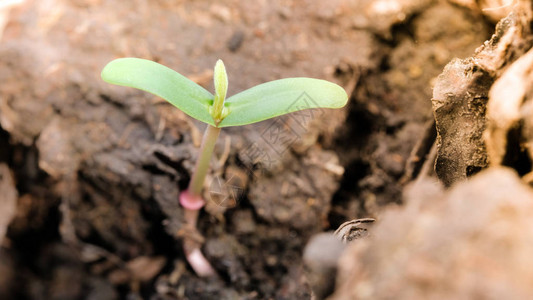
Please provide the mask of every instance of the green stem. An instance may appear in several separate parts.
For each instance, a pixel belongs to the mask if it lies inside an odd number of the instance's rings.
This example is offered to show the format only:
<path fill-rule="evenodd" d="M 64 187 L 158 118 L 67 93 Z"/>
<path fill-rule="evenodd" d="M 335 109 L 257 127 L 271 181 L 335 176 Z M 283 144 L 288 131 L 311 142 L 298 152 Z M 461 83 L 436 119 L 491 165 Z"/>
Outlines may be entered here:
<path fill-rule="evenodd" d="M 203 186 L 215 145 L 221 129 L 208 124 L 202 140 L 202 144 L 200 150 L 200 155 L 197 161 L 194 172 L 189 185 L 188 189 L 180 193 L 179 200 L 184 209 L 185 229 L 189 232 L 184 237 L 183 246 L 186 257 L 191 266 L 199 276 L 204 277 L 216 276 L 216 272 L 202 253 L 200 249 L 201 243 L 192 237 L 199 235 L 196 227 L 199 211 L 205 204 L 205 200 L 201 196 Z"/>
<path fill-rule="evenodd" d="M 188 191 L 192 197 L 201 196 L 201 193 L 207 172 L 210 164 L 210 160 L 212 156 L 216 142 L 222 128 L 215 127 L 208 124 L 202 140 L 202 144 L 200 150 L 200 155 L 197 161 L 193 175 L 189 184 Z"/>

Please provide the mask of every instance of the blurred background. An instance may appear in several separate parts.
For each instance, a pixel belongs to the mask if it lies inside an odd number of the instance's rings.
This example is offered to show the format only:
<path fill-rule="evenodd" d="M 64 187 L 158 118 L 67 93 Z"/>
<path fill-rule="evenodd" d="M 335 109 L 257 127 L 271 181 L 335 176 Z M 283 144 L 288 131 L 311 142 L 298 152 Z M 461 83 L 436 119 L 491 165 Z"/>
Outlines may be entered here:
<path fill-rule="evenodd" d="M 493 34 L 495 23 L 513 8 L 502 1 L 434 0 L 345 0 L 323 1 L 299 0 L 254 1 L 104 0 L 0 0 L 0 299 L 308 299 L 312 296 L 301 259 L 304 246 L 313 234 L 335 229 L 344 222 L 359 217 L 378 217 L 385 206 L 402 203 L 402 188 L 416 177 L 423 162 L 413 161 L 413 149 L 430 148 L 434 138 L 432 87 L 446 64 L 455 57 L 467 58 Z M 178 193 L 187 186 L 204 127 L 157 97 L 132 89 L 112 86 L 100 80 L 100 72 L 107 62 L 120 57 L 138 57 L 153 60 L 172 68 L 211 91 L 215 60 L 223 59 L 229 76 L 229 95 L 270 80 L 301 76 L 325 79 L 342 85 L 351 97 L 347 106 L 340 110 L 322 110 L 303 125 L 290 116 L 280 119 L 292 143 L 277 147 L 264 136 L 272 121 L 223 130 L 205 189 L 206 199 L 215 190 L 229 195 L 238 187 L 240 194 L 227 206 L 213 198 L 200 216 L 199 227 L 205 239 L 203 250 L 221 277 L 214 279 L 198 278 L 186 263 L 181 247 L 182 212 L 177 202 Z"/>

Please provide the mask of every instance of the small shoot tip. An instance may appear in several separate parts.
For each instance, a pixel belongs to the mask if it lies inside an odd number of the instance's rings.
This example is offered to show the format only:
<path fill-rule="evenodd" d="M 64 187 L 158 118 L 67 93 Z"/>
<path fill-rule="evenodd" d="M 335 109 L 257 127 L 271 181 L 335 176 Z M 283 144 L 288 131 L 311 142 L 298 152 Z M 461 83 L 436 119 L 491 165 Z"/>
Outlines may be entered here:
<path fill-rule="evenodd" d="M 226 98 L 228 85 L 228 80 L 226 70 L 223 61 L 220 59 L 218 59 L 215 65 L 214 70 L 214 79 L 215 93 L 214 102 L 212 108 L 210 108 L 210 113 L 214 120 L 216 124 L 220 123 L 227 115 L 230 112 L 223 106 Z"/>

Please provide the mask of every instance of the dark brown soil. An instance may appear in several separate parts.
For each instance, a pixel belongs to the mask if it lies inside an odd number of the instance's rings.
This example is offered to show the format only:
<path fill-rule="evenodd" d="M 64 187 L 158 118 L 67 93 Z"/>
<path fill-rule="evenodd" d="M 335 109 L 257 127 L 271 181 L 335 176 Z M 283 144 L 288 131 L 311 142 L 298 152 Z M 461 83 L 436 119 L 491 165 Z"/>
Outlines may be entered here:
<path fill-rule="evenodd" d="M 232 0 L 217 5 L 207 1 L 132 1 L 128 3 L 96 0 L 44 1 L 28 0 L 10 11 L 0 46 L 0 299 L 310 299 L 311 291 L 302 266 L 302 250 L 312 235 L 337 228 L 341 223 L 354 218 L 380 216 L 385 205 L 402 203 L 402 189 L 420 175 L 437 135 L 431 101 L 436 78 L 454 57 L 467 58 L 493 33 L 494 25 L 478 8 L 465 2 L 396 0 L 386 7 L 375 1 L 309 1 L 305 0 L 260 2 Z M 198 278 L 186 263 L 181 247 L 183 216 L 177 198 L 189 181 L 204 127 L 162 100 L 141 91 L 108 85 L 99 76 L 102 67 L 113 58 L 128 56 L 151 59 L 173 68 L 212 91 L 212 66 L 221 57 L 229 73 L 229 95 L 263 82 L 286 77 L 302 76 L 328 79 L 344 86 L 351 96 L 346 108 L 339 110 L 316 110 L 303 122 L 293 115 L 238 128 L 223 129 L 203 194 L 209 201 L 198 222 L 205 240 L 203 251 L 220 276 L 216 279 Z M 437 173 L 447 185 L 456 179 L 446 166 L 441 153 Z M 289 142 L 279 143 L 269 133 L 275 125 Z M 213 196 L 219 192 L 240 195 L 231 202 Z M 468 177 L 488 165 L 475 164 Z M 481 128 L 472 129 L 481 136 Z"/>

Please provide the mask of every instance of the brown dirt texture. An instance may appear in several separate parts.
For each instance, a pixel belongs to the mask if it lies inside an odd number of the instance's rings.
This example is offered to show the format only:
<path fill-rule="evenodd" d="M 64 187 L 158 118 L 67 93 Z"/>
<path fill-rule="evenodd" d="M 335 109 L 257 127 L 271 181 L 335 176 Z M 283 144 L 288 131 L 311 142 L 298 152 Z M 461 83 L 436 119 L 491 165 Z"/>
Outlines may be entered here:
<path fill-rule="evenodd" d="M 532 298 L 529 220 L 533 220 L 533 99 L 533 10 L 531 1 L 405 0 L 345 0 L 205 1 L 21 0 L 0 2 L 0 299 L 324 299 L 411 299 Z M 214 62 L 223 59 L 229 76 L 229 96 L 266 81 L 289 77 L 310 77 L 330 80 L 345 88 L 350 98 L 346 108 L 310 110 L 302 119 L 296 113 L 242 127 L 224 128 L 215 148 L 203 195 L 208 200 L 198 219 L 203 252 L 219 276 L 201 279 L 189 266 L 182 249 L 185 221 L 178 197 L 190 180 L 205 126 L 156 96 L 134 89 L 109 85 L 99 77 L 103 66 L 118 57 L 139 57 L 165 64 L 212 92 Z M 347 221 L 359 218 L 376 218 L 365 237 L 343 245 L 328 234 Z"/>

